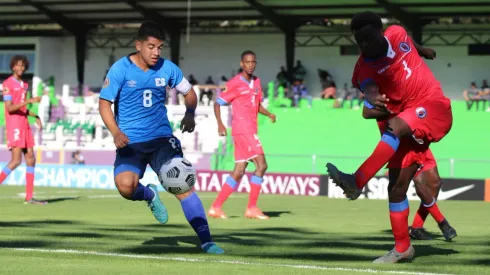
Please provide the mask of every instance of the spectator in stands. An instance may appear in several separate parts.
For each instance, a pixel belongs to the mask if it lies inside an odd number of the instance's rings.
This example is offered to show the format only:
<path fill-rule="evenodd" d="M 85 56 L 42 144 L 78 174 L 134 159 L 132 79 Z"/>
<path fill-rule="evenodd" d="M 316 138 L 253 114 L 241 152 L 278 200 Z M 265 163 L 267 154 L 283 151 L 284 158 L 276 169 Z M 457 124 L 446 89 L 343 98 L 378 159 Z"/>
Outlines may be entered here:
<path fill-rule="evenodd" d="M 476 110 L 480 109 L 479 108 L 479 103 L 481 100 L 481 94 L 480 96 L 481 91 L 477 86 L 475 82 L 472 82 L 469 89 L 463 91 L 463 95 L 465 100 L 467 103 L 467 108 L 469 111 L 475 102 L 476 104 Z"/>
<path fill-rule="evenodd" d="M 84 157 L 83 155 L 82 155 L 80 150 L 77 150 L 72 153 L 72 159 L 71 163 L 74 164 L 83 165 L 85 164 Z"/>
<path fill-rule="evenodd" d="M 213 93 L 211 88 L 207 87 L 206 86 L 203 90 L 202 88 L 199 96 L 199 100 L 200 104 L 204 104 L 203 101 L 204 96 L 207 96 L 208 100 L 208 106 L 210 105 L 213 97 Z M 208 76 L 207 81 L 206 79 L 205 85 L 215 85 L 214 81 L 213 81 L 211 76 Z"/>
<path fill-rule="evenodd" d="M 312 96 L 308 94 L 308 92 L 306 86 L 299 80 L 295 80 L 294 85 L 292 85 L 291 89 L 293 96 L 293 107 L 299 107 L 299 100 L 302 99 L 307 99 L 308 101 L 308 107 L 311 108 L 312 106 Z"/>
<path fill-rule="evenodd" d="M 322 99 L 335 99 L 336 97 L 337 90 L 335 81 L 332 80 L 327 82 L 327 86 L 324 89 L 321 95 Z"/>
<path fill-rule="evenodd" d="M 279 89 L 277 88 L 281 87 L 285 89 L 286 89 L 288 85 L 288 81 L 287 72 L 284 66 L 281 66 L 280 71 L 276 76 L 276 89 Z"/>
<path fill-rule="evenodd" d="M 343 89 L 340 89 L 338 94 L 337 99 L 334 104 L 334 108 L 343 108 L 346 100 L 350 100 L 350 108 L 353 109 L 355 100 L 359 101 L 356 109 L 360 107 L 361 103 L 362 93 L 354 86 L 353 85 L 349 88 L 347 83 L 345 83 Z"/>
<path fill-rule="evenodd" d="M 297 60 L 296 66 L 293 69 L 293 71 L 294 81 L 299 80 L 302 84 L 307 72 L 304 66 L 302 65 L 300 60 Z"/>
<path fill-rule="evenodd" d="M 486 79 L 485 78 L 482 82 L 482 86 L 481 88 L 483 91 L 490 88 L 488 84 Z"/>
<path fill-rule="evenodd" d="M 189 83 L 193 86 L 198 85 L 198 82 L 192 74 L 190 75 L 189 76 L 189 80 L 188 78 Z"/>

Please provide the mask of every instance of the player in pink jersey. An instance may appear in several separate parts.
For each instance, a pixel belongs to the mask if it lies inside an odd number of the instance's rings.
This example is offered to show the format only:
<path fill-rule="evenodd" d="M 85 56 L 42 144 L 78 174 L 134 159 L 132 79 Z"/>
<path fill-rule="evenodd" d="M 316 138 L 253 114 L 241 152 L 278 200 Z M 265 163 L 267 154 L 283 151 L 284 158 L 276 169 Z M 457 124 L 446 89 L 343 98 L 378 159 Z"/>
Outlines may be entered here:
<path fill-rule="evenodd" d="M 34 138 L 28 122 L 28 116 L 36 117 L 36 122 L 39 128 L 43 128 L 40 118 L 34 113 L 26 108 L 27 104 L 40 102 L 40 97 L 36 97 L 26 100 L 28 84 L 22 80 L 22 76 L 29 66 L 29 62 L 27 57 L 17 55 L 12 57 L 10 64 L 13 75 L 3 82 L 3 96 L 4 100 L 7 134 L 7 145 L 11 152 L 11 160 L 6 167 L 5 166 L 0 174 L 0 184 L 7 178 L 9 174 L 21 164 L 23 154 L 26 161 L 26 190 L 25 203 L 30 204 L 46 204 L 46 201 L 37 201 L 33 197 L 35 158 L 33 150 L 34 144 Z"/>
<path fill-rule="evenodd" d="M 249 201 L 245 216 L 254 219 L 269 219 L 256 205 L 257 200 L 260 193 L 264 175 L 267 169 L 267 165 L 263 149 L 257 134 L 258 127 L 257 122 L 258 113 L 268 116 L 273 123 L 276 119 L 275 115 L 270 113 L 262 106 L 263 94 L 260 79 L 254 75 L 256 64 L 256 55 L 251 51 L 242 52 L 240 65 L 243 71 L 226 83 L 226 91 L 218 98 L 214 107 L 216 117 L 218 124 L 218 132 L 220 136 L 226 136 L 226 129 L 221 119 L 220 107 L 226 105 L 231 104 L 232 110 L 232 135 L 234 140 L 235 154 L 235 168 L 231 175 L 226 180 L 217 198 L 209 210 L 208 215 L 215 218 L 227 218 L 221 207 L 226 200 L 237 186 L 245 173 L 248 162 L 252 161 L 256 169 L 251 179 Z"/>
<path fill-rule="evenodd" d="M 351 24 L 355 39 L 362 52 L 358 62 L 357 83 L 366 96 L 367 107 L 375 109 L 375 101 L 382 94 L 386 96 L 386 102 L 381 105 L 377 111 L 386 112 L 393 115 L 388 121 L 388 125 L 372 155 L 361 165 L 354 175 L 346 174 L 340 171 L 331 163 L 326 164 L 329 174 L 337 185 L 343 189 L 347 197 L 354 200 L 359 196 L 362 189 L 373 176 L 392 158 L 402 161 L 405 159 L 396 156 L 399 149 L 404 155 L 417 152 L 416 156 L 424 158 L 431 142 L 439 142 L 449 132 L 452 126 L 452 114 L 450 100 L 444 96 L 442 89 L 430 70 L 419 55 L 416 49 L 421 47 L 414 43 L 403 28 L 399 26 L 391 26 L 383 34 L 381 20 L 376 24 L 366 24 L 360 27 L 355 26 L 366 20 L 366 13 L 362 13 L 355 16 Z M 398 163 L 398 169 L 390 169 L 389 199 L 390 219 L 395 240 L 395 248 L 373 262 L 378 263 L 393 263 L 413 258 L 415 251 L 410 242 L 408 227 L 409 204 L 406 195 L 408 184 L 419 168 L 417 163 L 402 169 L 403 163 Z M 435 204 L 435 197 L 430 203 Z"/>

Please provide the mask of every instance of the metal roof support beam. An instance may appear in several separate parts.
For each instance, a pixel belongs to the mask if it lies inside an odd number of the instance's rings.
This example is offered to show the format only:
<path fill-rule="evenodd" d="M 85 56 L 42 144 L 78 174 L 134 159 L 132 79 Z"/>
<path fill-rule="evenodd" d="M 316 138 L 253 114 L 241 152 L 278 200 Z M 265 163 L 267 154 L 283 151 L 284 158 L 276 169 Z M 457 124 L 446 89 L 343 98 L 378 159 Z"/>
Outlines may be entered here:
<path fill-rule="evenodd" d="M 384 8 L 387 12 L 391 14 L 409 29 L 410 29 L 412 33 L 412 37 L 414 41 L 421 45 L 422 41 L 422 27 L 426 25 L 431 22 L 431 20 L 423 19 L 416 15 L 414 15 L 404 11 L 403 9 L 396 5 L 385 0 L 376 0 L 377 4 Z"/>
<path fill-rule="evenodd" d="M 30 5 L 46 15 L 62 27 L 71 33 L 75 36 L 76 44 L 76 58 L 77 68 L 78 90 L 79 95 L 82 95 L 83 91 L 85 62 L 86 54 L 87 34 L 90 29 L 95 27 L 94 25 L 88 26 L 81 22 L 69 19 L 58 12 L 50 10 L 43 5 L 39 3 L 28 0 L 20 0 L 22 3 Z"/>
<path fill-rule="evenodd" d="M 279 15 L 270 8 L 259 3 L 255 0 L 243 0 L 247 3 L 252 7 L 254 8 L 268 20 L 272 22 L 274 24 L 285 33 L 289 31 L 290 29 L 294 29 L 297 28 L 300 24 L 298 20 Z"/>
<path fill-rule="evenodd" d="M 180 48 L 181 32 L 178 30 L 176 30 L 170 33 L 170 46 L 171 58 L 172 62 L 178 66 L 179 66 L 180 56 Z"/>
<path fill-rule="evenodd" d="M 292 83 L 294 76 L 294 71 L 293 73 L 294 68 L 295 52 L 296 32 L 296 28 L 292 28 L 285 32 L 285 39 L 286 61 L 286 68 L 287 72 L 288 80 Z"/>
<path fill-rule="evenodd" d="M 176 30 L 180 31 L 182 27 L 178 21 L 164 17 L 158 12 L 154 10 L 148 9 L 144 7 L 136 1 L 127 0 L 123 2 L 125 3 L 132 7 L 141 14 L 145 17 L 152 20 L 161 25 L 164 30 L 170 35 Z"/>
<path fill-rule="evenodd" d="M 79 22 L 74 21 L 69 19 L 58 12 L 50 10 L 43 5 L 33 1 L 27 0 L 20 0 L 20 2 L 31 6 L 43 13 L 55 22 L 68 31 L 74 35 L 80 31 L 80 30 L 85 28 L 85 26 Z"/>
<path fill-rule="evenodd" d="M 76 60 L 77 70 L 78 90 L 78 94 L 79 96 L 83 96 L 84 79 L 85 63 L 87 47 L 87 31 L 80 31 L 75 35 L 76 47 Z"/>

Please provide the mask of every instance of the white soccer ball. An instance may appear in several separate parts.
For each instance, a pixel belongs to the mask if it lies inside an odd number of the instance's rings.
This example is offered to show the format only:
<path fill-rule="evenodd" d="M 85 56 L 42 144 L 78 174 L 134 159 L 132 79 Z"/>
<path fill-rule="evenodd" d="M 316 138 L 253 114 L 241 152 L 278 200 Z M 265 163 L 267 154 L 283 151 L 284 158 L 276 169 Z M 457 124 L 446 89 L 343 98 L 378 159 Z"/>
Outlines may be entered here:
<path fill-rule="evenodd" d="M 159 179 L 164 189 L 168 192 L 175 195 L 182 194 L 190 190 L 194 186 L 196 179 L 196 171 L 190 162 L 184 158 L 178 157 L 172 159 L 166 163 L 161 167 L 159 175 Z"/>

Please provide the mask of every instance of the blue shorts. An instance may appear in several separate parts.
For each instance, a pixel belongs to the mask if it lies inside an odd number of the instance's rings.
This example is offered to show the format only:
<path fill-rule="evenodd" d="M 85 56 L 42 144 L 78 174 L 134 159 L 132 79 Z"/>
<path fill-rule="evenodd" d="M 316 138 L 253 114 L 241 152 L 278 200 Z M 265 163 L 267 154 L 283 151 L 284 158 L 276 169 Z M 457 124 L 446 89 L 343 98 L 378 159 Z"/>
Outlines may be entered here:
<path fill-rule="evenodd" d="M 168 161 L 176 157 L 183 157 L 183 155 L 180 140 L 173 136 L 171 137 L 159 138 L 145 142 L 130 144 L 122 148 L 116 150 L 116 157 L 114 165 L 114 178 L 120 173 L 129 171 L 138 174 L 140 178 L 143 178 L 147 165 L 149 164 L 155 173 L 159 174 L 161 167 Z"/>

